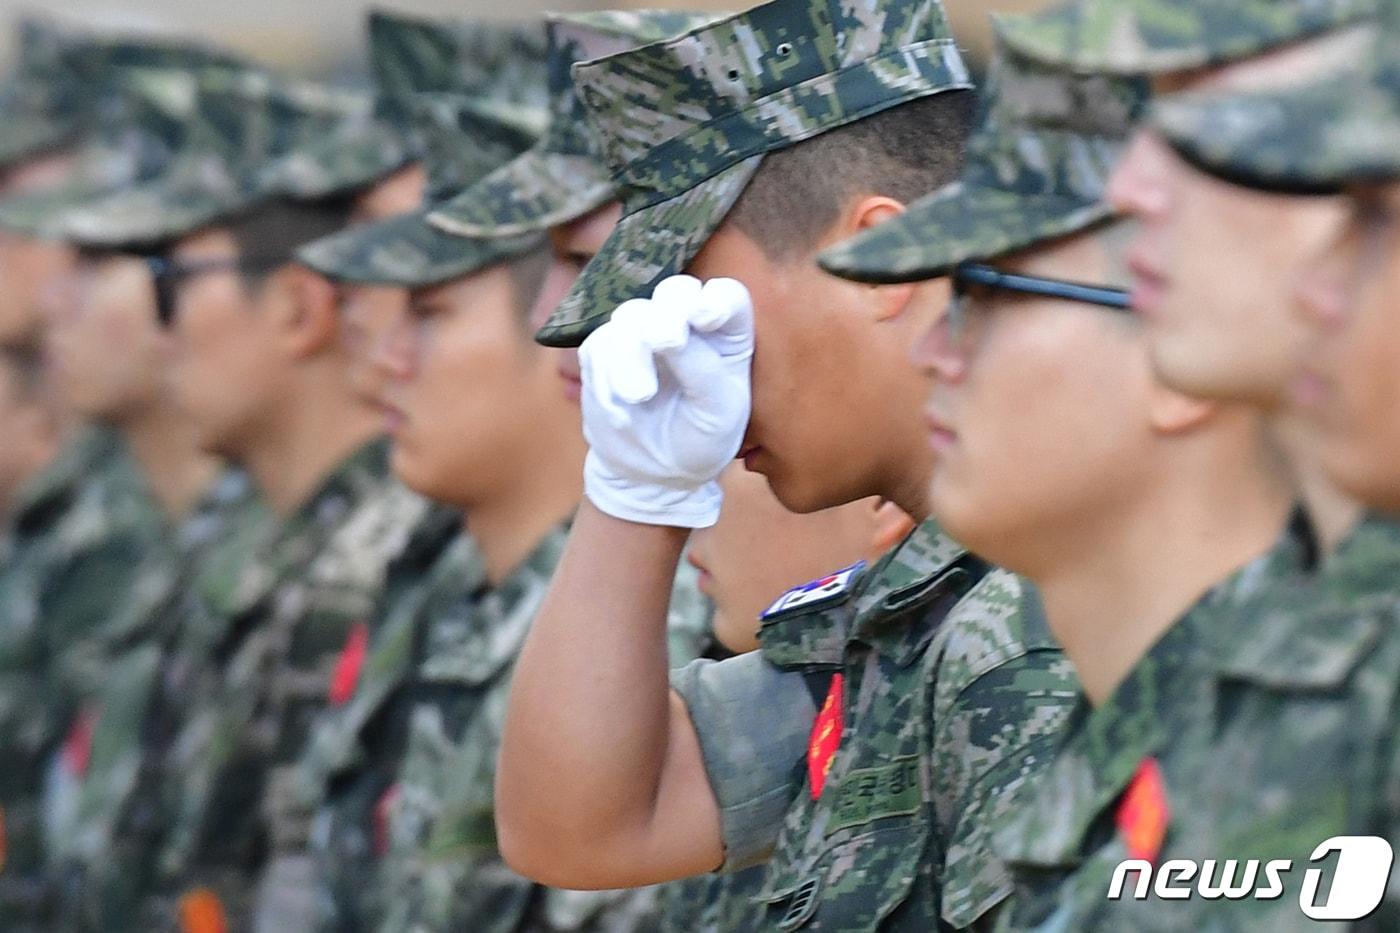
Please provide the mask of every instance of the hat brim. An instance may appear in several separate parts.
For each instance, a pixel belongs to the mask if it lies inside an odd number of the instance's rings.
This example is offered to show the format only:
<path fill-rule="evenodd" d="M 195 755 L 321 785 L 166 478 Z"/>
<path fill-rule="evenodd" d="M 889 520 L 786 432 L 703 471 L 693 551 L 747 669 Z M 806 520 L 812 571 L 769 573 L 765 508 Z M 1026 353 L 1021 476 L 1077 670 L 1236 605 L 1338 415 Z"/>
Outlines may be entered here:
<path fill-rule="evenodd" d="M 298 200 L 313 200 L 345 194 L 371 186 L 411 162 L 413 157 L 402 132 L 386 124 L 376 124 L 351 139 L 328 136 L 314 140 L 285 156 L 263 173 L 260 182 L 276 194 Z"/>
<path fill-rule="evenodd" d="M 1072 0 L 1039 13 L 995 18 L 1002 36 L 1012 49 L 1044 64 L 1082 71 L 1121 75 L 1150 74 L 1191 69 L 1235 60 L 1343 26 L 1362 17 L 1368 11 L 1363 0 L 1313 4 L 1301 12 L 1296 4 L 1272 3 L 1237 4 L 1172 3 L 1168 15 L 1154 14 L 1148 2 L 1125 3 L 1120 0 Z"/>
<path fill-rule="evenodd" d="M 239 215 L 259 203 L 245 194 L 221 185 L 198 184 L 187 178 L 167 177 L 110 193 L 95 200 L 72 208 L 55 221 L 53 236 L 81 245 L 102 248 L 136 248 L 152 246 L 182 237 Z"/>
<path fill-rule="evenodd" d="M 442 230 L 461 236 L 493 236 L 540 232 L 583 216 L 617 198 L 617 188 L 602 161 L 588 156 L 557 153 L 536 147 L 496 170 L 434 211 L 429 218 L 430 223 Z"/>
<path fill-rule="evenodd" d="M 906 212 L 822 253 L 817 259 L 821 267 L 834 275 L 859 282 L 891 284 L 926 280 L 946 275 L 955 265 L 968 260 L 985 261 L 1056 238 L 1082 231 L 1113 216 L 1105 203 L 1066 195 L 1023 194 L 988 186 L 970 186 L 960 180 L 911 205 Z"/>
<path fill-rule="evenodd" d="M 587 335 L 607 320 L 618 305 L 629 299 L 646 296 L 662 278 L 683 272 L 720 225 L 752 179 L 763 159 L 763 154 L 740 161 L 673 198 L 626 213 L 596 255 L 591 259 L 567 296 L 536 335 L 536 341 L 547 346 L 570 347 L 580 345 Z"/>
<path fill-rule="evenodd" d="M 1400 179 L 1400 107 L 1392 94 L 1356 74 L 1307 86 L 1245 96 L 1195 95 L 1158 102 L 1152 109 L 1151 121 L 1183 158 L 1209 174 L 1246 187 L 1281 193 L 1314 194 L 1336 193 L 1347 185 Z"/>
<path fill-rule="evenodd" d="M 357 226 L 309 244 L 297 252 L 298 261 L 332 280 L 354 284 L 373 284 L 420 288 L 443 283 L 528 251 L 540 241 L 538 237 L 467 238 L 447 233 L 427 223 L 430 207 L 409 214 L 374 223 Z"/>

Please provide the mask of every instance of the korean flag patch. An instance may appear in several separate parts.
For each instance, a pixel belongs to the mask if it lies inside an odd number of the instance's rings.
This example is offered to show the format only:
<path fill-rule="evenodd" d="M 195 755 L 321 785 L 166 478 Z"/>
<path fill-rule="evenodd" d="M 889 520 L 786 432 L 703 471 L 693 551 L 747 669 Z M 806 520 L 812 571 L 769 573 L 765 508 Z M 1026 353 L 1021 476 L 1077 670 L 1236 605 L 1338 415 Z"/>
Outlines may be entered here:
<path fill-rule="evenodd" d="M 841 595 L 847 591 L 856 575 L 865 568 L 866 564 L 863 560 L 846 568 L 790 590 L 778 598 L 760 617 L 765 620 L 777 614 L 828 600 Z"/>

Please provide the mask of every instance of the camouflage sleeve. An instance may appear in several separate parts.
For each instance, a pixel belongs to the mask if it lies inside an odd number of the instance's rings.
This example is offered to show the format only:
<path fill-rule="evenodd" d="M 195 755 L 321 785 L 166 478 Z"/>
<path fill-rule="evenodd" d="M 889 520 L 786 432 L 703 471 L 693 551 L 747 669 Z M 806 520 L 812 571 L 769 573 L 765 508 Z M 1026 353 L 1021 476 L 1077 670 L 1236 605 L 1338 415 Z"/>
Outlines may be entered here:
<path fill-rule="evenodd" d="M 721 871 L 736 871 L 765 860 L 775 846 L 785 814 L 803 784 L 802 764 L 817 708 L 800 673 L 777 669 L 755 652 L 720 662 L 698 661 L 672 673 L 672 686 L 685 703 L 699 739 L 706 772 L 720 808 L 725 859 Z"/>
<path fill-rule="evenodd" d="M 940 829 L 947 841 L 943 902 L 943 919 L 956 928 L 971 927 L 1011 893 L 1008 871 L 992 853 L 991 842 L 994 827 L 1027 777 L 1044 765 L 1060 740 L 1060 732 L 1079 695 L 1077 677 L 1044 628 L 1036 597 L 1026 584 L 1004 571 L 994 571 L 975 588 L 946 621 L 947 641 L 938 658 L 933 751 Z"/>

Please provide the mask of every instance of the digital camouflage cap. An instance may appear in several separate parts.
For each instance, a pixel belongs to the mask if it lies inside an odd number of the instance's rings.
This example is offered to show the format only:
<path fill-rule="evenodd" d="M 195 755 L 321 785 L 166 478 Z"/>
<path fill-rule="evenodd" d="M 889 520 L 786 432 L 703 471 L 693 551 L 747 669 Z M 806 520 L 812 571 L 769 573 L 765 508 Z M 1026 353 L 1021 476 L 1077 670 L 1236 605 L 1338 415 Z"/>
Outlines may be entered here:
<path fill-rule="evenodd" d="M 988 259 L 1050 239 L 1079 231 L 1112 216 L 1105 199 L 1107 179 L 1142 107 L 1147 92 L 1144 79 L 1078 74 L 1041 65 L 1001 47 L 990 76 L 979 125 L 969 141 L 963 172 L 957 181 L 911 204 L 905 213 L 828 250 L 818 258 L 822 268 L 848 279 L 878 283 L 922 280 L 943 275 L 960 261 Z"/>
<path fill-rule="evenodd" d="M 447 92 L 472 97 L 485 97 L 535 107 L 546 105 L 545 38 L 541 23 L 495 23 L 469 19 L 431 19 L 376 10 L 369 16 L 370 56 L 378 90 L 390 98 L 401 99 L 418 92 Z"/>
<path fill-rule="evenodd" d="M 1124 74 L 1169 72 L 1228 62 L 1340 27 L 1372 12 L 1376 0 L 1072 0 L 1043 13 L 1007 21 L 1003 39 L 1018 51 L 1046 63 L 1084 70 Z"/>
<path fill-rule="evenodd" d="M 538 235 L 488 238 L 468 238 L 449 234 L 428 223 L 427 219 L 434 206 L 529 148 L 537 140 L 546 119 L 543 111 L 522 110 L 519 106 L 465 98 L 452 93 L 421 94 L 415 104 L 417 129 L 426 143 L 424 161 L 430 178 L 424 207 L 409 214 L 375 223 L 356 226 L 304 246 L 298 253 L 298 260 L 331 279 L 347 282 L 385 284 L 416 288 L 445 282 L 524 252 L 540 242 Z"/>
<path fill-rule="evenodd" d="M 302 200 L 341 194 L 366 187 L 422 156 L 422 145 L 413 116 L 414 98 L 423 93 L 450 92 L 535 106 L 544 97 L 543 80 L 544 70 L 541 34 L 538 26 L 514 26 L 465 21 L 433 21 L 374 12 L 368 17 L 369 55 L 375 78 L 375 96 L 327 135 L 298 148 L 266 168 L 265 182 L 271 190 Z"/>
<path fill-rule="evenodd" d="M 1242 185 L 1283 192 L 1332 192 L 1350 184 L 1400 179 L 1400 2 L 1387 0 L 1384 21 L 1380 24 L 1370 53 L 1364 60 L 1314 82 L 1271 92 L 1180 95 L 1153 108 L 1153 123 L 1185 158 L 1211 173 Z"/>
<path fill-rule="evenodd" d="M 617 198 L 617 191 L 575 90 L 571 74 L 573 64 L 614 54 L 653 41 L 673 36 L 713 18 L 702 15 L 664 11 L 610 11 L 552 16 L 547 20 L 550 125 L 538 145 L 443 205 L 429 219 L 441 229 L 466 236 L 492 236 L 544 230 L 576 219 Z"/>
<path fill-rule="evenodd" d="M 231 54 L 196 43 L 151 38 L 115 37 L 93 40 L 75 67 L 84 84 L 92 90 L 97 117 L 91 131 L 83 134 L 72 163 L 54 185 L 0 199 L 0 226 L 26 235 L 43 236 L 56 234 L 55 219 L 72 206 L 93 200 L 109 192 L 150 179 L 170 164 L 193 121 L 197 98 L 197 72 L 207 69 L 247 70 L 248 64 Z"/>
<path fill-rule="evenodd" d="M 777 0 L 667 40 L 574 67 L 574 80 L 623 197 L 623 219 L 536 338 L 547 345 L 577 345 L 623 301 L 646 294 L 661 278 L 683 271 L 711 236 L 753 177 L 765 155 L 906 102 L 946 91 L 971 88 L 970 77 L 952 39 L 939 0 L 856 0 L 835 4 L 827 0 Z"/>
<path fill-rule="evenodd" d="M 89 112 L 81 79 L 74 68 L 73 47 L 81 42 L 80 38 L 66 33 L 53 24 L 40 19 L 26 18 L 19 24 L 17 38 L 18 60 L 15 69 L 0 88 L 0 124 L 6 128 L 0 136 L 0 167 L 6 167 L 63 146 L 79 132 Z"/>
<path fill-rule="evenodd" d="M 279 194 L 264 183 L 262 172 L 269 163 L 332 131 L 363 99 L 332 89 L 307 83 L 292 83 L 261 72 L 230 73 L 222 69 L 205 69 L 198 74 L 195 119 L 188 131 L 188 142 L 165 170 L 150 180 L 71 207 L 55 223 L 56 233 L 65 239 L 92 247 L 137 249 L 153 247 L 239 215 Z"/>

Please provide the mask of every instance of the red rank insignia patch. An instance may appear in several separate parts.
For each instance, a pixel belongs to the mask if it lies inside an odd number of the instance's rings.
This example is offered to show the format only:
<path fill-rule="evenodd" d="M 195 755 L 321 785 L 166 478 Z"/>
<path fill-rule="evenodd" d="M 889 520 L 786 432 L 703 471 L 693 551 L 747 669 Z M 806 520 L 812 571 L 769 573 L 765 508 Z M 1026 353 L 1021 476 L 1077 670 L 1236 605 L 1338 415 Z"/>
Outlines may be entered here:
<path fill-rule="evenodd" d="M 178 910 L 181 933 L 227 933 L 228 925 L 225 910 L 219 897 L 209 888 L 197 888 L 187 892 L 179 899 Z"/>
<path fill-rule="evenodd" d="M 352 626 L 343 649 L 337 660 L 333 671 L 328 693 L 328 700 L 331 706 L 341 706 L 347 703 L 354 695 L 367 654 L 368 640 L 368 625 L 362 621 Z"/>
<path fill-rule="evenodd" d="M 1155 864 L 1165 837 L 1170 815 L 1162 774 L 1155 758 L 1148 757 L 1141 762 L 1121 799 L 1116 814 L 1116 824 L 1125 842 L 1129 858 L 1144 860 Z"/>
<path fill-rule="evenodd" d="M 829 691 L 811 731 L 807 753 L 807 761 L 811 797 L 815 800 L 821 796 L 843 731 L 843 675 L 837 672 L 832 678 Z"/>
<path fill-rule="evenodd" d="M 64 769 L 71 777 L 82 777 L 86 772 L 90 762 L 96 715 L 90 707 L 84 707 L 77 714 L 63 743 L 61 754 Z"/>

